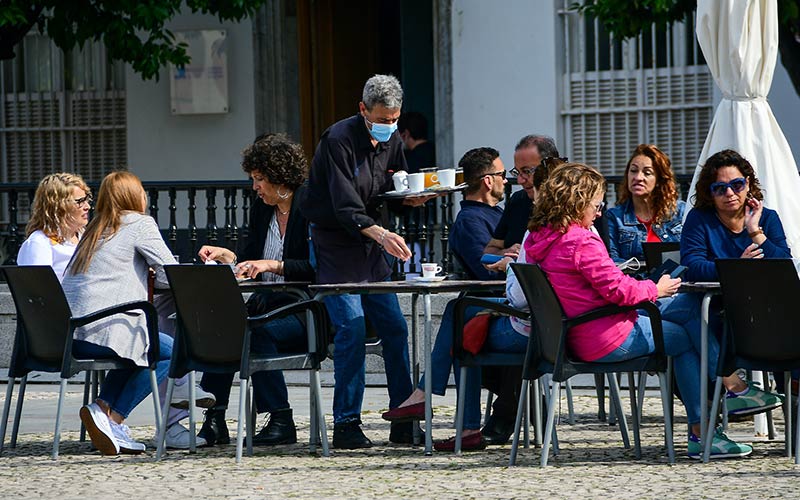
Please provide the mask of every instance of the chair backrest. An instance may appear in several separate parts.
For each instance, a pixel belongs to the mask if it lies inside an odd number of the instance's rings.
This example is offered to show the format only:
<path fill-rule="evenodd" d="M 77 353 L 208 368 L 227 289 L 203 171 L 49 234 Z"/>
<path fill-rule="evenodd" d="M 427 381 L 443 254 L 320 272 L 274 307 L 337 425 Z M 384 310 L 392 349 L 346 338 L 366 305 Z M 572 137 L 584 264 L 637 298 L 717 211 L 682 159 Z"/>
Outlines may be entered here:
<path fill-rule="evenodd" d="M 71 311 L 60 283 L 51 266 L 2 266 L 17 312 L 17 333 L 11 363 L 10 375 L 16 377 L 22 376 L 30 370 L 53 371 L 60 371 L 69 329 Z"/>
<path fill-rule="evenodd" d="M 717 259 L 716 265 L 721 286 L 726 322 L 731 339 L 732 355 L 758 362 L 800 360 L 800 337 L 797 324 L 797 301 L 800 296 L 800 280 L 791 259 Z"/>
<path fill-rule="evenodd" d="M 529 354 L 534 344 L 538 347 L 538 355 L 540 359 L 553 367 L 556 366 L 559 354 L 560 344 L 565 341 L 564 324 L 566 317 L 559 300 L 545 274 L 538 264 L 511 263 L 511 267 L 517 278 L 529 305 L 533 327 L 531 332 L 535 332 L 536 342 L 529 342 Z M 536 370 L 536 366 L 529 366 L 526 358 L 526 373 L 530 370 Z"/>
<path fill-rule="evenodd" d="M 176 309 L 177 326 L 170 376 L 181 376 L 191 370 L 200 369 L 203 364 L 214 365 L 221 371 L 236 372 L 239 368 L 247 324 L 246 307 L 234 275 L 229 266 L 169 265 L 165 269 L 173 293 Z"/>
<path fill-rule="evenodd" d="M 642 245 L 647 271 L 652 270 L 660 266 L 666 259 L 670 259 L 676 263 L 680 264 L 680 242 L 644 242 Z"/>

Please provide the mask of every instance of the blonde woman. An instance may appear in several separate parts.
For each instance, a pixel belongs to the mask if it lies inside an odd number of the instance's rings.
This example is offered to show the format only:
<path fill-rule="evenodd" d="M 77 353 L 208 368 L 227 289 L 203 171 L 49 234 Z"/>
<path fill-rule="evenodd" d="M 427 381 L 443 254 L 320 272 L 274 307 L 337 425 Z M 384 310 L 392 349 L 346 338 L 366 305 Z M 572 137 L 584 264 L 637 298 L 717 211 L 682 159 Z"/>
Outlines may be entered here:
<path fill-rule="evenodd" d="M 176 263 L 171 252 L 164 242 L 154 220 L 144 214 L 147 202 L 143 185 L 134 174 L 120 171 L 106 175 L 100 186 L 94 218 L 88 226 L 68 267 L 62 285 L 73 313 L 78 316 L 129 301 L 146 300 L 148 269 L 155 269 L 157 286 L 169 287 L 163 266 Z M 133 440 L 124 421 L 130 413 L 150 392 L 146 353 L 147 339 L 144 315 L 120 314 L 76 329 L 72 351 L 77 358 L 121 358 L 132 361 L 130 369 L 109 370 L 96 401 L 80 409 L 80 415 L 95 447 L 105 455 L 144 452 L 145 445 Z M 167 334 L 160 333 L 160 351 L 156 371 L 159 384 L 166 379 L 173 342 Z M 185 435 L 189 431 L 177 425 Z"/>
<path fill-rule="evenodd" d="M 63 280 L 64 272 L 74 252 L 87 223 L 92 201 L 91 191 L 82 178 L 78 174 L 64 173 L 55 173 L 46 176 L 40 182 L 35 193 L 31 216 L 26 229 L 26 239 L 20 248 L 17 259 L 18 265 L 48 265 L 52 267 L 59 280 Z"/>

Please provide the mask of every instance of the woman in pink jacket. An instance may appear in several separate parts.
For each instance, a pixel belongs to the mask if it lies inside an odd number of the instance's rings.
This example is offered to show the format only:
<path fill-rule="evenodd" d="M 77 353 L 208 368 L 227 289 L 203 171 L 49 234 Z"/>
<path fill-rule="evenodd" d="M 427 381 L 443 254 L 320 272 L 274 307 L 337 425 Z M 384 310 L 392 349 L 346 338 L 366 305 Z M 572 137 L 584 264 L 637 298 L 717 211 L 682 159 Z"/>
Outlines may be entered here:
<path fill-rule="evenodd" d="M 547 276 L 569 318 L 609 304 L 625 306 L 672 296 L 677 293 L 681 281 L 665 275 L 656 283 L 649 280 L 637 281 L 621 272 L 610 257 L 601 239 L 589 229 L 603 208 L 606 184 L 602 175 L 595 169 L 581 164 L 569 163 L 552 171 L 542 190 L 529 225 L 530 235 L 524 243 L 527 261 L 539 264 Z M 598 319 L 575 327 L 569 332 L 568 345 L 572 356 L 585 361 L 614 362 L 633 358 L 653 352 L 654 344 L 650 318 L 631 311 Z M 681 300 L 669 301 L 662 312 L 665 317 L 681 322 L 662 321 L 666 354 L 673 356 L 677 383 L 683 398 L 691 431 L 688 444 L 688 455 L 699 459 L 702 449 L 699 441 L 700 403 L 699 385 L 700 356 L 684 326 L 694 320 L 687 314 L 671 314 L 668 310 Z M 752 447 L 733 442 L 720 431 L 713 436 L 712 458 L 743 456 L 752 453 Z"/>

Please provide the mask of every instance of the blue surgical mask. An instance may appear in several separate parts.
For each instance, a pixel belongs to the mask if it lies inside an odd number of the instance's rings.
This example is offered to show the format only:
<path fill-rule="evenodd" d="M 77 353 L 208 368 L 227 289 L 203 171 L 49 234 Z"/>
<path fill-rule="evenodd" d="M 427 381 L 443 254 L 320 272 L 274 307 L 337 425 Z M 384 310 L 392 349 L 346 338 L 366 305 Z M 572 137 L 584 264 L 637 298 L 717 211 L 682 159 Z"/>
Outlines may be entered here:
<path fill-rule="evenodd" d="M 366 122 L 371 125 L 370 134 L 376 141 L 381 142 L 385 142 L 389 140 L 391 136 L 397 129 L 397 124 L 396 122 L 390 125 L 386 124 L 372 123 L 365 119 Z"/>

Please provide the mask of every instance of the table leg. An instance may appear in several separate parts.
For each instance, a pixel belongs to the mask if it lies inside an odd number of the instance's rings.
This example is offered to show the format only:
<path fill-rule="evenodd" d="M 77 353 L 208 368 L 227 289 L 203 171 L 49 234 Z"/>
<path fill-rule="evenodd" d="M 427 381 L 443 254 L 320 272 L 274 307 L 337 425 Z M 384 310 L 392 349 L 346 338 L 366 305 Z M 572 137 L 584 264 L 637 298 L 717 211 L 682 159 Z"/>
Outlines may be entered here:
<path fill-rule="evenodd" d="M 701 433 L 700 437 L 701 443 L 705 443 L 705 438 L 709 429 L 707 429 L 708 421 L 708 409 L 707 405 L 708 387 L 708 340 L 709 310 L 712 293 L 705 293 L 701 305 L 701 355 L 700 378 L 700 428 Z"/>
<path fill-rule="evenodd" d="M 429 293 L 423 293 L 424 327 L 424 360 L 425 370 L 429 372 L 431 366 L 432 340 L 431 301 L 431 297 Z M 426 376 L 425 381 L 425 454 L 432 455 L 432 380 L 430 376 Z"/>
<path fill-rule="evenodd" d="M 418 300 L 419 296 L 416 292 L 411 295 L 411 331 L 412 353 L 412 374 L 413 386 L 415 389 L 418 385 L 420 373 L 418 337 Z M 414 445 L 420 444 L 420 439 L 418 422 L 414 421 L 412 428 L 412 440 Z"/>

